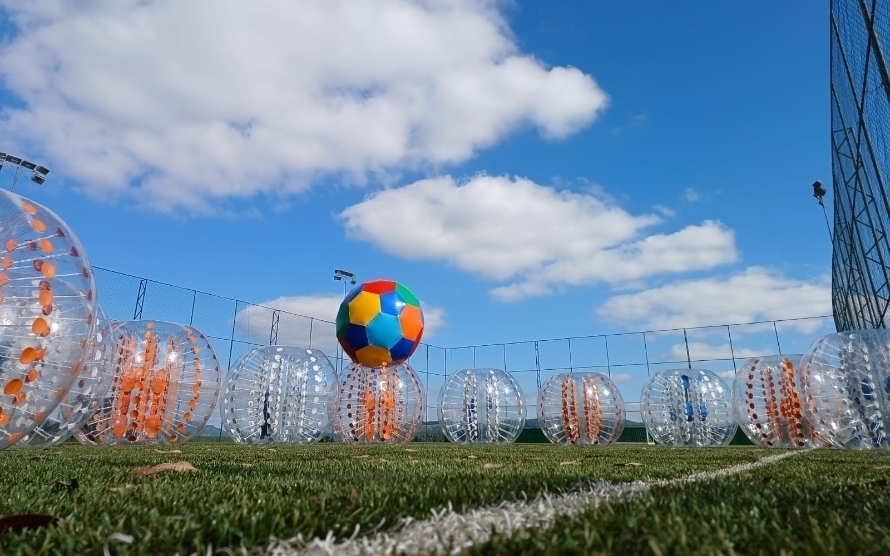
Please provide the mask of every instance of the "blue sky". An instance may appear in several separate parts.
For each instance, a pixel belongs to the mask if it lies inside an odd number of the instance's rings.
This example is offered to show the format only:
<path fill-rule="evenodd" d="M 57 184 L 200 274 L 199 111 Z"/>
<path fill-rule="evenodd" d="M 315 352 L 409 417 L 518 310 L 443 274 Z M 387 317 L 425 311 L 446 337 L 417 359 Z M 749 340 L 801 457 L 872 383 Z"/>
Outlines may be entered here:
<path fill-rule="evenodd" d="M 94 265 L 333 320 L 342 286 L 331 279 L 334 268 L 350 269 L 362 280 L 385 277 L 406 283 L 428 307 L 431 343 L 452 346 L 830 314 L 830 244 L 822 213 L 810 195 L 814 179 L 830 184 L 827 2 L 704 2 L 448 1 L 431 8 L 406 0 L 370 2 L 260 2 L 250 9 L 240 2 L 91 2 L 76 8 L 63 2 L 26 3 L 2 0 L 0 63 L 3 149 L 48 166 L 52 174 L 43 187 L 21 181 L 17 191 L 54 209 L 80 237 Z M 808 345 L 830 322 L 787 329 L 789 343 Z M 722 340 L 702 338 L 702 354 L 717 351 Z M 751 334 L 751 350 L 766 344 Z"/>

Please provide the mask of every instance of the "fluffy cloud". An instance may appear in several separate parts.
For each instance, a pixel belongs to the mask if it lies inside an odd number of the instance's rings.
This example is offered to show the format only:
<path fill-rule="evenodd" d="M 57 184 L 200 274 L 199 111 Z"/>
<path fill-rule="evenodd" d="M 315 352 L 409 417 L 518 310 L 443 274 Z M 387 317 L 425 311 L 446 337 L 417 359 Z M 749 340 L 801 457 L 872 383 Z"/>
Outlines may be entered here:
<path fill-rule="evenodd" d="M 610 380 L 617 385 L 618 384 L 626 383 L 632 381 L 634 377 L 632 374 L 619 372 L 620 373 L 612 373 L 610 376 Z"/>
<path fill-rule="evenodd" d="M 728 343 L 722 344 L 712 344 L 704 342 L 688 342 L 689 356 L 692 361 L 705 361 L 730 360 L 734 357 L 739 362 L 749 358 L 774 353 L 774 348 L 755 349 L 744 347 L 732 346 Z M 672 345 L 665 358 L 670 361 L 685 361 L 687 357 L 686 343 Z"/>
<path fill-rule="evenodd" d="M 285 296 L 259 304 L 261 306 L 251 306 L 238 313 L 235 325 L 252 340 L 268 344 L 273 318 L 273 310 L 280 310 L 278 325 L 278 344 L 314 347 L 332 355 L 336 352 L 338 344 L 333 322 L 343 299 L 342 295 L 311 295 L 307 296 Z M 422 304 L 425 320 L 424 339 L 430 338 L 436 330 L 445 325 L 445 312 L 443 308 Z"/>
<path fill-rule="evenodd" d="M 101 0 L 73 3 L 57 0 L 27 2 L 0 0 L 0 5 L 16 29 L 0 47 L 0 73 L 4 86 L 21 100 L 23 107 L 7 107 L 0 115 L 0 133 L 21 152 L 30 152 L 62 174 L 79 179 L 87 192 L 99 196 L 130 195 L 161 210 L 206 209 L 210 201 L 259 193 L 284 194 L 308 188 L 319 176 L 336 175 L 357 182 L 403 169 L 460 162 L 519 128 L 534 127 L 546 138 L 563 138 L 590 124 L 607 105 L 607 97 L 590 76 L 572 67 L 550 67 L 519 50 L 494 0 L 377 0 L 373 1 L 199 0 L 185 3 L 172 0 Z"/>
<path fill-rule="evenodd" d="M 652 329 L 665 329 L 713 325 L 719 323 L 742 323 L 762 320 L 787 319 L 828 315 L 831 311 L 831 295 L 830 280 L 826 277 L 813 280 L 800 280 L 787 277 L 776 271 L 761 267 L 750 267 L 731 276 L 680 281 L 644 291 L 614 296 L 596 310 L 600 317 L 615 323 L 637 325 Z M 822 324 L 816 319 L 785 323 L 786 327 L 794 327 L 803 332 L 811 332 Z"/>
<path fill-rule="evenodd" d="M 459 184 L 451 176 L 422 180 L 404 187 L 379 191 L 343 211 L 339 216 L 351 238 L 372 243 L 384 251 L 407 259 L 445 260 L 464 270 L 488 279 L 513 282 L 492 290 L 493 295 L 502 300 L 513 301 L 526 297 L 551 293 L 555 286 L 601 282 L 620 284 L 658 274 L 705 269 L 735 261 L 737 257 L 733 233 L 720 223 L 708 221 L 667 234 L 642 232 L 663 221 L 661 216 L 652 214 L 632 215 L 597 190 L 584 193 L 561 191 L 524 179 L 481 175 Z M 398 227 L 379 215 L 401 214 Z"/>

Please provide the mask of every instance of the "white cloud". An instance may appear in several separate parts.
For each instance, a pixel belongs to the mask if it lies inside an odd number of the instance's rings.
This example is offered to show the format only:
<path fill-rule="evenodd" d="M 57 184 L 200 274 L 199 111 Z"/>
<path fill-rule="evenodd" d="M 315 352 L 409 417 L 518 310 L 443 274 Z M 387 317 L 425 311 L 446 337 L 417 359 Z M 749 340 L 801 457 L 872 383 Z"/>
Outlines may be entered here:
<path fill-rule="evenodd" d="M 683 192 L 683 196 L 685 201 L 692 203 L 702 200 L 702 196 L 700 192 L 699 192 L 693 188 L 685 188 Z"/>
<path fill-rule="evenodd" d="M 669 218 L 676 215 L 676 211 L 669 207 L 662 205 L 653 205 L 653 209 L 664 216 Z"/>
<path fill-rule="evenodd" d="M 159 210 L 208 210 L 213 201 L 262 193 L 277 195 L 301 191 L 322 175 L 342 176 L 354 183 L 404 169 L 460 162 L 521 128 L 534 127 L 546 138 L 561 139 L 592 123 L 609 102 L 592 77 L 573 67 L 551 66 L 521 52 L 494 0 L 402 0 L 293 2 L 288 0 L 197 0 L 185 3 L 173 0 L 102 0 L 87 2 L 0 0 L 16 31 L 0 48 L 0 75 L 6 88 L 22 100 L 24 108 L 7 107 L 0 115 L 0 132 L 10 145 L 50 165 L 56 173 L 79 179 L 85 191 L 97 197 L 128 195 Z"/>
<path fill-rule="evenodd" d="M 424 338 L 432 338 L 435 332 L 446 325 L 445 314 L 445 309 L 440 307 L 432 306 L 422 302 L 421 303 L 424 319 Z"/>
<path fill-rule="evenodd" d="M 732 346 L 728 343 L 722 344 L 712 344 L 704 342 L 688 342 L 689 352 L 689 358 L 693 361 L 724 360 L 730 360 L 734 357 L 739 363 L 749 358 L 773 353 L 774 349 L 766 348 L 760 350 L 744 347 Z M 670 361 L 685 361 L 687 357 L 686 343 L 673 344 L 664 358 Z"/>
<path fill-rule="evenodd" d="M 613 373 L 610 375 L 610 379 L 615 385 L 629 382 L 633 380 L 634 376 L 629 373 Z"/>
<path fill-rule="evenodd" d="M 239 312 L 236 318 L 236 325 L 242 332 L 255 341 L 268 343 L 273 320 L 273 310 L 280 310 L 278 325 L 278 344 L 318 348 L 330 356 L 335 355 L 338 345 L 334 323 L 343 295 L 316 294 L 305 296 L 284 296 L 249 307 Z M 443 308 L 422 303 L 424 318 L 423 340 L 430 338 L 437 330 L 445 325 L 445 312 Z"/>
<path fill-rule="evenodd" d="M 763 320 L 786 319 L 827 315 L 831 313 L 831 293 L 830 280 L 826 277 L 810 280 L 801 280 L 788 277 L 774 270 L 754 266 L 729 276 L 680 281 L 640 292 L 613 296 L 597 309 L 599 317 L 615 323 L 639 325 L 651 329 L 666 329 L 712 325 L 724 323 L 741 323 Z M 786 322 L 783 326 L 810 333 L 822 323 L 814 319 L 810 321 Z"/>
<path fill-rule="evenodd" d="M 732 386 L 735 379 L 736 371 L 732 370 L 728 370 L 716 374 L 726 382 L 728 386 Z"/>
<path fill-rule="evenodd" d="M 632 215 L 593 188 L 590 193 L 576 193 L 539 185 L 527 179 L 480 175 L 460 184 L 450 176 L 421 180 L 404 187 L 379 191 L 339 214 L 350 237 L 371 243 L 388 253 L 412 260 L 445 260 L 459 268 L 485 278 L 512 283 L 491 290 L 495 297 L 507 301 L 551 293 L 556 286 L 602 282 L 620 284 L 658 274 L 706 269 L 737 260 L 733 232 L 718 222 L 706 221 L 672 233 L 643 235 L 644 230 L 662 222 L 662 217 L 654 214 Z M 381 213 L 402 214 L 398 227 L 393 226 Z"/>

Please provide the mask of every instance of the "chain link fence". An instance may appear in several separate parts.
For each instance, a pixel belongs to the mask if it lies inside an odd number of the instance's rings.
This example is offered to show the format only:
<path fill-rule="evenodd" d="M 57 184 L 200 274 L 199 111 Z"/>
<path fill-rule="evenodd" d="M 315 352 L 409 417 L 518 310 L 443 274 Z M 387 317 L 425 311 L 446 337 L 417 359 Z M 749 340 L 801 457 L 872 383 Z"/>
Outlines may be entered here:
<path fill-rule="evenodd" d="M 420 440 L 444 440 L 437 423 L 438 394 L 450 374 L 465 368 L 499 368 L 511 373 L 517 380 L 525 394 L 528 407 L 527 432 L 537 429 L 537 394 L 542 384 L 553 374 L 592 371 L 608 375 L 621 391 L 627 405 L 627 432 L 623 439 L 645 441 L 639 407 L 642 385 L 651 374 L 661 370 L 681 368 L 704 368 L 719 374 L 730 382 L 738 366 L 749 357 L 782 354 L 802 354 L 816 337 L 835 332 L 831 315 L 808 318 L 667 330 L 659 330 L 494 344 L 445 347 L 422 343 L 409 361 L 424 385 L 426 413 L 423 426 L 418 436 Z M 101 304 L 112 320 L 150 319 L 188 324 L 202 331 L 211 341 L 224 369 L 228 369 L 243 355 L 255 346 L 278 344 L 318 349 L 327 354 L 338 371 L 349 364 L 337 342 L 334 322 L 305 316 L 126 274 L 99 267 L 94 267 Z M 217 414 L 208 424 L 204 434 L 223 436 L 220 419 Z M 543 435 L 529 434 L 519 438 L 543 440 Z"/>
<path fill-rule="evenodd" d="M 890 68 L 886 59 L 890 28 L 890 0 L 832 0 L 830 16 L 830 72 L 832 165 L 835 221 L 833 231 L 832 300 L 837 330 L 887 327 L 890 310 L 890 196 L 887 171 L 890 154 L 890 128 L 885 124 L 890 118 Z"/>

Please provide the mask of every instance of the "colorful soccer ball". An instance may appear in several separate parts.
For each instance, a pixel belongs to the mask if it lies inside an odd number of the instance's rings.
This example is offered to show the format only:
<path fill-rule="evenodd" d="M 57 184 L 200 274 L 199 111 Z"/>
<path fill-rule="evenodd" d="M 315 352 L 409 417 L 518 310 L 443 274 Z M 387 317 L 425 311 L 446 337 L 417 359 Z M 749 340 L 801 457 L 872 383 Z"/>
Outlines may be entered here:
<path fill-rule="evenodd" d="M 397 364 L 406 360 L 412 355 L 421 340 L 424 324 L 423 314 L 418 298 L 402 284 L 388 280 L 377 280 L 361 284 L 348 294 L 340 306 L 336 320 L 336 332 L 339 343 L 352 360 L 361 365 L 374 368 Z"/>

